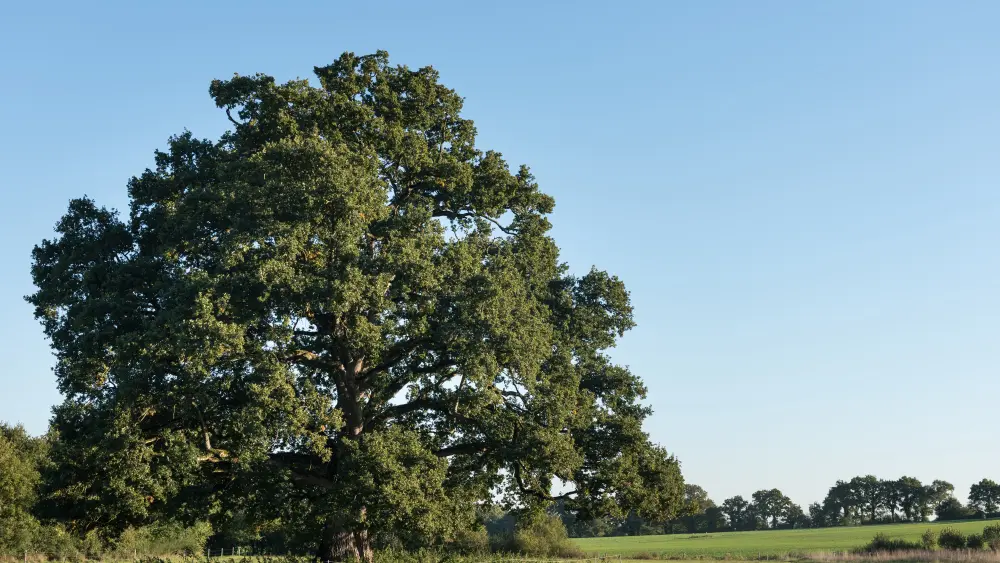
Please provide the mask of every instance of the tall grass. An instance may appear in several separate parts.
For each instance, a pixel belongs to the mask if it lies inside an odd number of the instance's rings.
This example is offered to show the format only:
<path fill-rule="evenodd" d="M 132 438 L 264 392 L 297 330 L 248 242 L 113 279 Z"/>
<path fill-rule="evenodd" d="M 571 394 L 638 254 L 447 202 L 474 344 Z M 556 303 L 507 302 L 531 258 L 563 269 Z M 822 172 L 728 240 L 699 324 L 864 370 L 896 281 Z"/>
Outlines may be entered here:
<path fill-rule="evenodd" d="M 986 550 L 945 550 L 931 551 L 920 549 L 921 550 L 887 551 L 870 553 L 852 552 L 830 553 L 815 553 L 808 556 L 808 560 L 822 563 L 885 562 L 912 562 L 919 563 L 923 562 L 988 563 L 995 563 L 1000 562 L 1000 553 Z"/>

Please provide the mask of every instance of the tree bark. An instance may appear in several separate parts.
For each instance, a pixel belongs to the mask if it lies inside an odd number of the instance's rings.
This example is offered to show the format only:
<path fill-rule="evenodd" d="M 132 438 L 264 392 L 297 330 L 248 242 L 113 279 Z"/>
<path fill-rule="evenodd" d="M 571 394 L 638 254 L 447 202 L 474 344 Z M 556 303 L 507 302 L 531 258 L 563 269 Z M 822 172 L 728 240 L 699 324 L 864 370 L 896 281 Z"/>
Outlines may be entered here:
<path fill-rule="evenodd" d="M 343 520 L 334 517 L 330 517 L 327 522 L 316 557 L 317 563 L 336 562 L 358 562 L 371 563 L 373 559 L 373 552 L 368 534 L 368 530 L 364 528 L 351 529 Z"/>
<path fill-rule="evenodd" d="M 372 547 L 365 521 L 366 508 L 362 505 L 355 514 L 353 509 L 350 518 L 344 513 L 328 516 L 317 555 L 317 563 L 360 561 L 366 563 L 372 563 L 374 558 Z M 351 440 L 360 441 L 364 430 L 364 423 L 362 399 L 358 378 L 364 366 L 363 359 L 340 362 L 345 368 L 340 377 L 335 378 L 337 389 L 337 407 L 344 415 L 346 426 L 343 436 Z M 333 459 L 339 460 L 344 457 L 345 453 L 339 450 Z"/>

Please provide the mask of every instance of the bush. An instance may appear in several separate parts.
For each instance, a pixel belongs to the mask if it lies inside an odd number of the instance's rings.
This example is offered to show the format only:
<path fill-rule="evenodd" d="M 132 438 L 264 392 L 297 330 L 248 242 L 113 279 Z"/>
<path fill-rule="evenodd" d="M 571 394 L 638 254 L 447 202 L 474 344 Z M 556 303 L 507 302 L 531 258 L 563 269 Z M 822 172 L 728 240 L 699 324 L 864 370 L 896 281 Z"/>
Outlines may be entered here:
<path fill-rule="evenodd" d="M 562 521 L 558 516 L 543 513 L 535 515 L 526 516 L 518 522 L 513 535 L 508 541 L 496 546 L 502 551 L 514 552 L 530 556 L 547 557 L 582 557 L 583 553 L 578 547 L 569 540 L 567 531 Z"/>
<path fill-rule="evenodd" d="M 966 546 L 971 550 L 981 550 L 985 547 L 985 542 L 983 536 L 979 534 L 971 534 L 967 537 Z"/>
<path fill-rule="evenodd" d="M 208 523 L 198 523 L 191 527 L 186 528 L 176 523 L 166 522 L 138 528 L 127 528 L 114 543 L 114 552 L 119 557 L 132 558 L 135 554 L 149 556 L 176 555 L 200 555 L 204 550 L 206 542 L 213 531 Z"/>
<path fill-rule="evenodd" d="M 961 532 L 954 528 L 948 527 L 940 531 L 938 542 L 939 546 L 944 549 L 957 550 L 966 548 L 967 541 L 966 536 Z"/>
<path fill-rule="evenodd" d="M 922 548 L 929 551 L 937 548 L 938 542 L 938 536 L 937 532 L 931 529 L 928 529 L 922 534 L 921 539 L 921 544 Z"/>
<path fill-rule="evenodd" d="M 883 533 L 877 533 L 868 545 L 861 548 L 860 552 L 865 553 L 908 551 L 918 550 L 922 549 L 922 545 L 915 542 L 911 542 L 898 538 L 890 538 Z"/>
<path fill-rule="evenodd" d="M 34 548 L 37 551 L 48 554 L 52 559 L 64 561 L 80 561 L 85 557 L 78 548 L 78 540 L 64 529 L 62 526 L 54 525 L 52 526 L 45 526 L 40 529 Z"/>
<path fill-rule="evenodd" d="M 105 545 L 98 530 L 90 530 L 77 542 L 79 551 L 89 559 L 100 560 L 105 552 Z"/>
<path fill-rule="evenodd" d="M 468 530 L 462 529 L 457 533 L 451 546 L 454 551 L 464 554 L 483 554 L 489 552 L 490 546 L 490 541 L 485 527 L 481 527 L 473 530 Z"/>
<path fill-rule="evenodd" d="M 1000 551 L 1000 525 L 992 525 L 984 528 L 982 535 L 985 543 L 994 551 Z"/>

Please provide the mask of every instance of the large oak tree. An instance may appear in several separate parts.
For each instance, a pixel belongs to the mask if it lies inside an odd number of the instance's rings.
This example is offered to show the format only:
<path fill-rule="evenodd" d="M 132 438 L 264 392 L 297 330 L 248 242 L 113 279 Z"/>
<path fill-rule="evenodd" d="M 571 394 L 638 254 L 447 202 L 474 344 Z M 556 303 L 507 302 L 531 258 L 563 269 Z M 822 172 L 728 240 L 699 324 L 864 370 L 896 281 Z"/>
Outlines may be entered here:
<path fill-rule="evenodd" d="M 324 559 L 367 558 L 381 538 L 413 546 L 440 542 L 470 523 L 474 503 L 499 497 L 519 507 L 560 498 L 581 517 L 637 512 L 650 519 L 667 520 L 680 507 L 683 487 L 677 462 L 642 432 L 644 388 L 638 376 L 608 360 L 606 352 L 634 322 L 628 294 L 620 280 L 599 270 L 570 276 L 548 231 L 553 198 L 540 191 L 526 166 L 512 172 L 499 153 L 476 148 L 474 124 L 461 116 L 462 97 L 439 83 L 436 70 L 391 66 L 382 52 L 369 56 L 343 55 L 333 64 L 315 69 L 320 85 L 298 80 L 280 84 L 267 75 L 240 76 L 211 83 L 210 93 L 233 125 L 217 142 L 180 134 L 155 156 L 155 166 L 129 181 L 130 208 L 125 218 L 85 198 L 72 201 L 53 238 L 36 247 L 32 272 L 38 291 L 29 297 L 57 355 L 56 375 L 65 400 L 53 418 L 59 435 L 53 455 L 63 466 L 58 499 L 79 526 L 116 528 L 164 515 L 197 517 L 229 503 L 255 506 L 252 513 L 293 523 Z"/>

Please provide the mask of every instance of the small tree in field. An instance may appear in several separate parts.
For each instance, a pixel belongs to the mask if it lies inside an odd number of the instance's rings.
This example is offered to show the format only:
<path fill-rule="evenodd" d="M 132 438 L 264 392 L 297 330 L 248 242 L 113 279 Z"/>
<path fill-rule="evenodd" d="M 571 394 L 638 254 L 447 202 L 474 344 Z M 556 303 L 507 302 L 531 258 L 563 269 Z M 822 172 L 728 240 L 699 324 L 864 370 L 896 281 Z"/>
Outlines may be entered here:
<path fill-rule="evenodd" d="M 463 98 L 439 83 L 436 70 L 390 66 L 386 53 L 360 57 L 348 54 L 316 70 L 319 87 L 300 80 L 279 84 L 268 75 L 240 76 L 211 83 L 210 93 L 233 127 L 216 142 L 179 134 L 128 187 L 130 205 L 125 218 L 86 199 L 73 200 L 52 238 L 35 247 L 32 274 L 38 290 L 29 298 L 57 355 L 56 377 L 66 401 L 55 411 L 61 509 L 82 530 L 101 524 L 114 531 L 167 514 L 190 520 L 228 508 L 280 523 L 324 560 L 372 559 L 372 546 L 381 542 L 412 547 L 448 542 L 473 523 L 476 503 L 501 498 L 508 506 L 529 507 L 560 499 L 579 518 L 630 513 L 661 522 L 675 515 L 684 491 L 677 461 L 642 432 L 645 389 L 637 376 L 605 354 L 634 323 L 629 295 L 620 279 L 595 269 L 581 276 L 570 275 L 549 232 L 554 200 L 541 191 L 526 166 L 512 171 L 499 153 L 477 148 L 475 126 L 461 115 Z"/>
<path fill-rule="evenodd" d="M 970 489 L 968 500 L 968 507 L 974 510 L 980 517 L 985 518 L 996 515 L 1000 506 L 1000 485 L 994 481 L 989 479 L 984 479 L 979 482 L 972 485 Z"/>
<path fill-rule="evenodd" d="M 982 536 L 987 546 L 994 551 L 1000 550 L 1000 525 L 992 525 L 984 528 Z"/>
<path fill-rule="evenodd" d="M 954 528 L 948 527 L 940 531 L 938 542 L 939 546 L 944 549 L 956 550 L 965 548 L 967 544 L 967 537 L 961 532 Z"/>
<path fill-rule="evenodd" d="M 932 550 L 936 548 L 938 544 L 938 533 L 931 529 L 927 529 L 921 536 L 921 544 L 924 550 Z"/>

